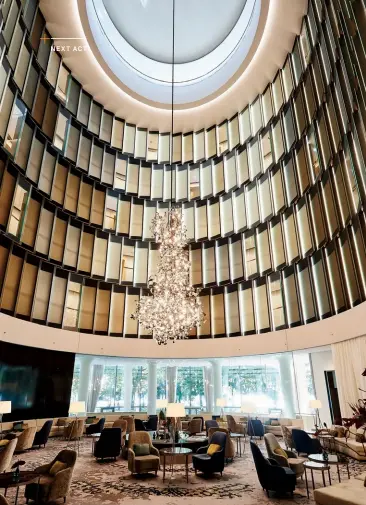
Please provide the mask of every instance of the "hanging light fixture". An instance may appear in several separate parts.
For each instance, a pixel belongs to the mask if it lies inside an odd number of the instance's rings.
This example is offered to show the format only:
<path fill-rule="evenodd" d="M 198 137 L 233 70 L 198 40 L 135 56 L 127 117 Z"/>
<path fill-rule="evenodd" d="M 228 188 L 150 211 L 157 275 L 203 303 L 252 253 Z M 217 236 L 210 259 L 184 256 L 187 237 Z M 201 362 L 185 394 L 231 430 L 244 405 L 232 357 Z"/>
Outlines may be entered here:
<path fill-rule="evenodd" d="M 187 232 L 186 228 L 182 221 L 182 212 L 181 208 L 172 207 L 168 212 L 162 213 L 157 212 L 152 221 L 151 229 L 156 242 L 160 244 L 159 251 L 159 258 L 156 273 L 149 278 L 148 285 L 149 292 L 148 296 L 143 296 L 137 304 L 136 310 L 131 316 L 146 330 L 151 333 L 158 344 L 166 344 L 170 340 L 185 339 L 193 328 L 199 326 L 204 320 L 204 315 L 198 289 L 193 288 L 190 283 L 190 263 L 186 247 L 188 243 Z M 174 103 L 174 74 L 175 52 L 175 0 L 172 0 L 173 8 L 172 17 L 173 21 L 172 46 L 172 92 L 171 125 L 170 161 L 173 162 Z M 171 200 L 173 200 L 173 171 L 171 171 Z"/>

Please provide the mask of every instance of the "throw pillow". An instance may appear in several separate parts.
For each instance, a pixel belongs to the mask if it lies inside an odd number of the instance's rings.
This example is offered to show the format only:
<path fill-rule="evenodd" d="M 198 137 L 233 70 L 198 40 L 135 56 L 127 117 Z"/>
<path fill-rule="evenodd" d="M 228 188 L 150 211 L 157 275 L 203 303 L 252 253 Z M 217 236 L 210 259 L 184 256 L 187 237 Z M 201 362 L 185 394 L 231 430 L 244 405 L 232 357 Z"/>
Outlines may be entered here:
<path fill-rule="evenodd" d="M 52 466 L 49 471 L 49 473 L 51 476 L 55 476 L 58 472 L 67 468 L 67 464 L 60 461 L 56 460 Z"/>
<path fill-rule="evenodd" d="M 277 420 L 272 420 L 271 422 L 271 426 L 280 426 L 280 422 Z"/>
<path fill-rule="evenodd" d="M 5 446 L 9 443 L 10 440 L 6 439 L 2 440 L 0 440 L 0 447 Z"/>
<path fill-rule="evenodd" d="M 89 416 L 91 417 L 87 417 L 86 422 L 86 424 L 91 424 L 95 422 L 96 422 L 96 416 Z"/>
<path fill-rule="evenodd" d="M 23 421 L 21 421 L 13 423 L 13 431 L 22 431 L 23 429 L 23 423 L 24 425 Z"/>
<path fill-rule="evenodd" d="M 65 426 L 66 424 L 66 418 L 59 418 L 57 422 L 57 426 L 60 427 Z"/>
<path fill-rule="evenodd" d="M 277 455 L 284 457 L 287 459 L 288 459 L 288 456 L 284 449 L 280 448 L 282 447 L 278 447 L 274 449 L 274 453 Z"/>
<path fill-rule="evenodd" d="M 366 442 L 366 438 L 364 434 L 360 433 L 356 433 L 356 442 L 360 443 L 364 443 Z"/>
<path fill-rule="evenodd" d="M 339 426 L 335 428 L 337 432 L 337 437 L 342 438 L 346 437 L 345 436 L 345 433 L 346 431 L 344 427 L 340 426 Z"/>
<path fill-rule="evenodd" d="M 328 432 L 329 435 L 335 437 L 339 436 L 338 435 L 338 430 L 336 429 L 329 429 Z"/>
<path fill-rule="evenodd" d="M 135 456 L 146 456 L 150 454 L 150 449 L 149 444 L 134 444 L 133 447 L 133 451 L 135 454 Z"/>
<path fill-rule="evenodd" d="M 210 444 L 208 450 L 207 449 L 207 454 L 211 456 L 212 455 L 219 451 L 221 448 L 222 447 L 218 444 Z"/>

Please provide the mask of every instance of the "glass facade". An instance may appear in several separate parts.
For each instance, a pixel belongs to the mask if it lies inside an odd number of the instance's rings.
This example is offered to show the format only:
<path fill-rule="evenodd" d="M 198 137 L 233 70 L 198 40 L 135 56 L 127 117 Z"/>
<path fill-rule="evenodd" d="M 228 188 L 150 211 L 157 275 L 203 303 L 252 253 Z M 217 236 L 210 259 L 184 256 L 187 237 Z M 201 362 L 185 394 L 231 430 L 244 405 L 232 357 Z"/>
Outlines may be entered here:
<path fill-rule="evenodd" d="M 157 251 L 149 229 L 155 211 L 163 212 L 173 203 L 181 206 L 190 239 L 191 283 L 200 287 L 207 320 L 190 338 L 234 336 L 262 333 L 317 321 L 350 308 L 366 300 L 366 234 L 364 206 L 366 191 L 365 143 L 366 95 L 363 71 L 365 28 L 356 15 L 363 0 L 326 2 L 311 0 L 292 50 L 273 80 L 253 102 L 230 119 L 204 130 L 171 136 L 169 132 L 150 131 L 125 122 L 93 99 L 65 66 L 62 56 L 52 49 L 44 17 L 35 2 L 6 1 L 2 8 L 2 32 L 4 43 L 0 49 L 0 310 L 12 316 L 58 328 L 128 338 L 151 338 L 129 317 L 156 266 Z M 134 399 L 138 405 L 144 404 L 144 392 Z M 168 157 L 173 141 L 173 161 Z"/>

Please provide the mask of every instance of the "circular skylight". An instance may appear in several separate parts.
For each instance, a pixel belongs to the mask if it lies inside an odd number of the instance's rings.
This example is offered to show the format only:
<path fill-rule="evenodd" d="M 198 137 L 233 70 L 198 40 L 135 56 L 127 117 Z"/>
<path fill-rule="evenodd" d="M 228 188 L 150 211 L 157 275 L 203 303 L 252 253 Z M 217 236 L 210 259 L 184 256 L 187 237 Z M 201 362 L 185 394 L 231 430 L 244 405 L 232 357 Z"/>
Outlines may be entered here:
<path fill-rule="evenodd" d="M 245 6 L 247 0 L 232 0 L 228 2 L 223 0 L 176 0 L 175 13 L 175 63 L 187 63 L 202 58 L 215 49 L 224 41 L 236 25 Z M 123 38 L 138 52 L 155 61 L 166 63 L 172 63 L 172 0 L 102 0 L 105 8 L 111 20 Z"/>
<path fill-rule="evenodd" d="M 260 0 L 176 0 L 175 25 L 175 81 L 176 85 L 175 103 L 186 104 L 201 100 L 214 93 L 228 81 L 244 62 L 253 41 L 257 29 L 260 12 Z M 167 104 L 171 101 L 172 23 L 172 0 L 90 0 L 86 0 L 89 22 L 95 41 L 102 56 L 115 75 L 132 91 L 152 101 Z"/>

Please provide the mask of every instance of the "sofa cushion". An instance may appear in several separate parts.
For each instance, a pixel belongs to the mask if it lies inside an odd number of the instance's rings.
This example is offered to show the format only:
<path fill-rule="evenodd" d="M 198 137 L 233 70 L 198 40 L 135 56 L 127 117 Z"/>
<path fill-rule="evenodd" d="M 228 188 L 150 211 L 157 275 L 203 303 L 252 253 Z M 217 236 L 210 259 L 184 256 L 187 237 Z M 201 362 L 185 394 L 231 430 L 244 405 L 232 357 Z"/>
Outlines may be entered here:
<path fill-rule="evenodd" d="M 57 426 L 60 427 L 61 427 L 65 426 L 67 422 L 67 418 L 59 418 L 57 422 Z"/>
<path fill-rule="evenodd" d="M 24 421 L 18 421 L 13 423 L 13 431 L 17 432 L 19 431 L 23 431 Z"/>
<path fill-rule="evenodd" d="M 153 455 L 149 455 L 145 456 L 136 456 L 135 459 L 135 467 L 138 472 L 142 473 L 151 469 L 158 469 L 160 464 L 160 460 L 159 456 Z"/>
<path fill-rule="evenodd" d="M 315 502 L 319 505 L 364 505 L 366 502 L 366 489 L 364 486 L 362 481 L 354 479 L 349 479 L 351 480 L 323 488 L 317 489 L 314 492 L 314 496 Z"/>

